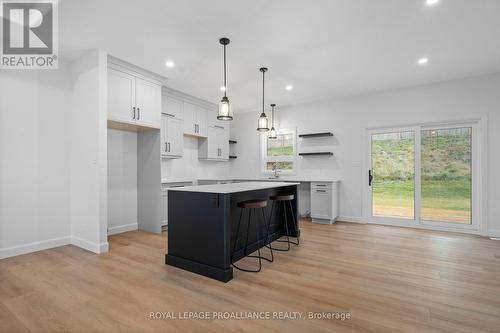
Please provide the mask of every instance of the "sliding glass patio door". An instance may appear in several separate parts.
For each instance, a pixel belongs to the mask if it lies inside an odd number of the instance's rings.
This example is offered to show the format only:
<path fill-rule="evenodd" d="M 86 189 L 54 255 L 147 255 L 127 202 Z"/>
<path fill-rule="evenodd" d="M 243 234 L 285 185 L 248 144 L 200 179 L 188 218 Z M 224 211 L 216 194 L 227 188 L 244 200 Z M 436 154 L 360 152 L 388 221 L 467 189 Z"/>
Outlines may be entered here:
<path fill-rule="evenodd" d="M 406 129 L 396 130 L 392 130 L 388 132 L 374 133 L 371 134 L 371 162 L 372 166 L 369 172 L 372 200 L 372 215 L 378 217 L 386 217 L 411 220 L 415 220 L 415 131 Z"/>
<path fill-rule="evenodd" d="M 476 227 L 473 211 L 475 204 L 474 198 L 476 177 L 474 166 L 477 158 L 475 152 L 475 139 L 476 123 L 455 125 L 427 126 L 378 130 L 370 130 L 368 134 L 369 142 L 368 196 L 370 204 L 369 214 L 372 222 L 395 225 L 426 225 L 444 228 L 457 228 L 472 229 Z"/>

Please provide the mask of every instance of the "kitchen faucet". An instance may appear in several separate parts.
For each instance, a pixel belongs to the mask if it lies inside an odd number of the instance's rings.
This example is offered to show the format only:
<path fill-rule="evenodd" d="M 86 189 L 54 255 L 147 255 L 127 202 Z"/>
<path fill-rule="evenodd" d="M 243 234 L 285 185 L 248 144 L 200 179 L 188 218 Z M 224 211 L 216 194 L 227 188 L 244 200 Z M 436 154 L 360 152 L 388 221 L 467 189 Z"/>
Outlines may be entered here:
<path fill-rule="evenodd" d="M 279 171 L 277 167 L 277 163 L 278 164 L 276 161 L 273 165 L 273 168 L 272 169 L 274 173 L 274 178 L 279 178 Z"/>

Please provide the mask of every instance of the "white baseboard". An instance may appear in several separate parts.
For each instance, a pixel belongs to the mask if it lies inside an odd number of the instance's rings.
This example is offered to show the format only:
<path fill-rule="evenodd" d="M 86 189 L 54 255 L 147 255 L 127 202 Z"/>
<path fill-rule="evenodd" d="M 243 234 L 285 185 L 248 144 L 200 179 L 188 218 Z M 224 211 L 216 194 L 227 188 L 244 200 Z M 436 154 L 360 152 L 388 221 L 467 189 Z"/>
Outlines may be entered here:
<path fill-rule="evenodd" d="M 362 217 L 346 216 L 340 216 L 335 220 L 341 222 L 359 223 L 365 224 L 366 223 Z"/>
<path fill-rule="evenodd" d="M 118 226 L 108 228 L 108 235 L 112 235 L 130 231 L 138 230 L 138 223 L 131 223 L 133 224 L 129 224 Z"/>
<path fill-rule="evenodd" d="M 100 244 L 92 242 L 90 242 L 81 238 L 75 236 L 71 236 L 71 244 L 92 252 L 99 254 L 101 253 L 108 252 L 109 245 L 108 242 L 105 242 Z"/>
<path fill-rule="evenodd" d="M 16 256 L 29 253 L 48 249 L 61 246 L 67 245 L 71 243 L 70 237 L 61 237 L 42 241 L 29 243 L 17 246 L 0 249 L 0 259 Z"/>
<path fill-rule="evenodd" d="M 488 235 L 490 239 L 495 240 L 500 240 L 500 230 L 498 229 L 491 229 L 493 230 L 489 230 Z"/>

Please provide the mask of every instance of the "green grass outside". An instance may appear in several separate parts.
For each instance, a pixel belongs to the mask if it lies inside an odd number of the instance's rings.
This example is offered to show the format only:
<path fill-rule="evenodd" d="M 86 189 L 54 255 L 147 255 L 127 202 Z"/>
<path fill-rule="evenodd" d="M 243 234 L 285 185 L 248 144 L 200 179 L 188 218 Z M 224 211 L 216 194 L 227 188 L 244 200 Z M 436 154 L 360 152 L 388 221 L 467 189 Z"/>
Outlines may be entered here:
<path fill-rule="evenodd" d="M 424 180 L 422 183 L 422 200 L 421 202 L 422 208 L 430 208 L 457 211 L 470 211 L 471 207 L 470 197 L 471 189 L 471 183 L 467 180 L 448 180 L 444 181 Z M 374 205 L 381 206 L 389 206 L 414 207 L 414 186 L 413 181 L 373 181 L 373 199 Z"/>
<path fill-rule="evenodd" d="M 268 147 L 267 154 L 269 156 L 288 156 L 293 155 L 293 147 L 291 146 L 287 146 L 283 147 Z"/>

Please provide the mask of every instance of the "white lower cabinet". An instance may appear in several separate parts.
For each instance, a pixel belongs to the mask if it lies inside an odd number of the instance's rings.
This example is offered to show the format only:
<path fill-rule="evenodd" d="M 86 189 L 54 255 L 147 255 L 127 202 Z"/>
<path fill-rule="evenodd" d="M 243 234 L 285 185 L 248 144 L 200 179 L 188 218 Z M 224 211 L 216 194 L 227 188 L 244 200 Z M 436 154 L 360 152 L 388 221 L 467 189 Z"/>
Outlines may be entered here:
<path fill-rule="evenodd" d="M 180 187 L 191 186 L 193 185 L 193 182 L 170 182 L 168 183 L 162 183 L 161 206 L 162 211 L 161 214 L 161 226 L 168 226 L 168 190 L 174 188 Z"/>
<path fill-rule="evenodd" d="M 162 157 L 167 158 L 181 158 L 183 155 L 183 121 L 166 114 L 162 114 L 161 139 L 161 153 Z"/>
<path fill-rule="evenodd" d="M 313 223 L 331 224 L 338 218 L 338 182 L 311 182 L 311 215 Z"/>
<path fill-rule="evenodd" d="M 162 207 L 161 214 L 161 226 L 167 226 L 168 224 L 168 192 L 167 188 L 162 188 L 161 207 Z"/>

